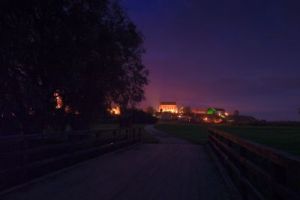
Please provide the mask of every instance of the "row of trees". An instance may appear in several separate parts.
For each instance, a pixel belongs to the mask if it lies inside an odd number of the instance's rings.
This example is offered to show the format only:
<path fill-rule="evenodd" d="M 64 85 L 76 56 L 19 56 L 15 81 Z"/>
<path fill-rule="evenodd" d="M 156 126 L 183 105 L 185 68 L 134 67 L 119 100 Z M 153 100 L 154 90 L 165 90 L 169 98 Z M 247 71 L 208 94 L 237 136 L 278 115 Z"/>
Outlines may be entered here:
<path fill-rule="evenodd" d="M 109 0 L 30 0 L 23 1 L 14 0 L 1 0 L 0 5 L 0 108 L 1 125 L 0 130 L 4 132 L 11 131 L 10 127 L 14 127 L 15 131 L 30 132 L 51 127 L 55 127 L 60 123 L 59 130 L 63 127 L 68 120 L 75 119 L 80 120 L 80 127 L 84 128 L 94 121 L 105 115 L 107 108 L 113 103 L 120 105 L 123 110 L 133 106 L 144 98 L 144 92 L 143 88 L 148 82 L 148 72 L 142 62 L 141 58 L 144 51 L 142 44 L 143 40 L 135 25 L 130 20 L 117 1 Z"/>

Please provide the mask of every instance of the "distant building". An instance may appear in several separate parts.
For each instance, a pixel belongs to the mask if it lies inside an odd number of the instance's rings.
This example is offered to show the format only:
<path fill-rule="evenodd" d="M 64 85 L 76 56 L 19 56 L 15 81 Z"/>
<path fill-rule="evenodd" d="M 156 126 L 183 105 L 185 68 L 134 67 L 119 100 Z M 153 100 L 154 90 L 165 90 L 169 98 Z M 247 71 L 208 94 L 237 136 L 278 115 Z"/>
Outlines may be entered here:
<path fill-rule="evenodd" d="M 206 112 L 203 116 L 202 120 L 207 123 L 213 123 L 217 124 L 225 122 L 228 119 L 229 113 L 225 111 L 226 110 L 221 108 L 217 108 L 209 107 Z"/>
<path fill-rule="evenodd" d="M 228 113 L 224 110 L 226 109 L 218 108 L 211 108 L 213 107 L 207 109 L 207 113 L 205 114 L 212 115 L 216 115 L 222 117 L 228 116 Z"/>
<path fill-rule="evenodd" d="M 161 102 L 159 106 L 159 112 L 164 113 L 162 112 L 174 113 L 178 113 L 178 107 L 176 102 Z"/>
<path fill-rule="evenodd" d="M 192 113 L 202 115 L 207 113 L 207 108 L 192 108 Z"/>

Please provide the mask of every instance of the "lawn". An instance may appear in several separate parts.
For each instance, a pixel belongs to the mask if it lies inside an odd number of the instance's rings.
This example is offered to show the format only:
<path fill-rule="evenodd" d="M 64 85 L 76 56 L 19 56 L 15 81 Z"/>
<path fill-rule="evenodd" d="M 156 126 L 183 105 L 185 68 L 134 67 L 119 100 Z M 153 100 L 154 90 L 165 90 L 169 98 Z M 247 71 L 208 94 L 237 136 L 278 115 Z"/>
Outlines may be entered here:
<path fill-rule="evenodd" d="M 250 126 L 216 126 L 215 128 L 225 131 L 254 142 L 258 143 L 296 155 L 300 156 L 300 127 L 284 127 L 276 126 L 272 127 Z M 198 125 L 182 124 L 159 124 L 154 127 L 160 130 L 164 131 L 175 136 L 189 141 L 195 143 L 200 144 L 204 144 L 207 142 L 209 133 L 207 131 L 206 127 Z"/>
<path fill-rule="evenodd" d="M 156 128 L 165 132 L 173 135 L 179 138 L 181 138 L 189 141 L 193 143 L 199 144 L 203 144 L 207 143 L 208 139 L 208 134 L 209 134 L 206 128 L 198 125 L 182 124 L 159 124 L 155 126 Z"/>
<path fill-rule="evenodd" d="M 222 130 L 239 136 L 246 139 L 262 144 L 296 155 L 300 155 L 300 127 L 268 127 L 242 126 L 238 127 L 224 126 L 219 126 L 215 127 Z"/>

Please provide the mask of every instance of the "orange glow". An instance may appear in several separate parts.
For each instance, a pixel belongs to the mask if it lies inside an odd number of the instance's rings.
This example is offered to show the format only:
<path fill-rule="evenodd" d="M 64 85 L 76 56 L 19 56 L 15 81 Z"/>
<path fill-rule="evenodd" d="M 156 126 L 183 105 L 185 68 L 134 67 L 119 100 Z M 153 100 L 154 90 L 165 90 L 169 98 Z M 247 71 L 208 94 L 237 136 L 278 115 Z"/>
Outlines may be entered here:
<path fill-rule="evenodd" d="M 54 94 L 53 94 L 55 98 L 56 103 L 56 107 L 54 108 L 58 109 L 62 109 L 63 105 L 63 99 L 58 92 L 54 92 Z"/>
<path fill-rule="evenodd" d="M 205 123 L 210 123 L 219 124 L 223 122 L 223 119 L 221 118 L 212 118 L 204 117 L 203 120 Z"/>
<path fill-rule="evenodd" d="M 205 107 L 205 109 L 197 108 L 193 108 L 192 111 L 192 113 L 197 114 L 206 114 L 207 110 Z"/>
<path fill-rule="evenodd" d="M 214 123 L 217 124 L 219 124 L 223 122 L 223 120 L 219 118 L 215 119 L 214 118 Z"/>
<path fill-rule="evenodd" d="M 117 116 L 121 115 L 121 111 L 120 106 L 115 106 L 110 109 L 109 110 L 110 114 L 113 115 Z"/>
<path fill-rule="evenodd" d="M 56 98 L 56 102 L 57 106 L 56 104 L 56 109 L 61 109 L 63 106 L 63 101 L 61 97 L 59 96 L 57 97 Z"/>

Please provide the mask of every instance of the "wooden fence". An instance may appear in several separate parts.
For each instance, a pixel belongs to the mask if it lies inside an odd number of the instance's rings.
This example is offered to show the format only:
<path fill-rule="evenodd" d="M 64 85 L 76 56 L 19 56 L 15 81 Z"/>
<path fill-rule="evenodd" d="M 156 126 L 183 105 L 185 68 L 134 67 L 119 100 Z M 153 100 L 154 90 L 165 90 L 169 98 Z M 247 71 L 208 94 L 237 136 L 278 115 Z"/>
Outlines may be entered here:
<path fill-rule="evenodd" d="M 293 200 L 300 199 L 300 159 L 298 158 L 273 149 L 240 138 L 234 135 L 215 129 L 209 129 L 210 134 L 209 139 L 209 143 L 221 162 L 227 170 L 233 181 L 241 192 L 244 199 L 259 199 L 282 200 Z"/>
<path fill-rule="evenodd" d="M 132 129 L 105 130 L 73 132 L 65 133 L 30 135 L 0 137 L 0 190 L 29 181 L 30 180 L 56 170 L 73 165 L 79 162 L 125 146 L 139 142 L 141 139 L 141 128 L 130 128 Z"/>

